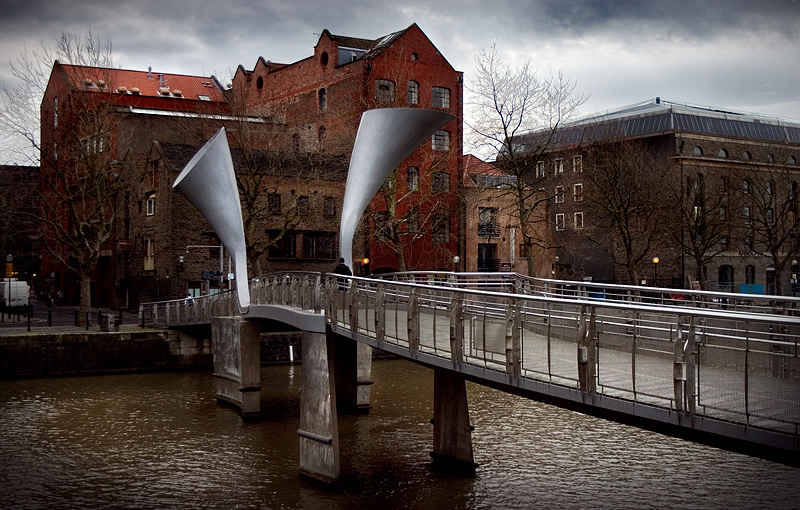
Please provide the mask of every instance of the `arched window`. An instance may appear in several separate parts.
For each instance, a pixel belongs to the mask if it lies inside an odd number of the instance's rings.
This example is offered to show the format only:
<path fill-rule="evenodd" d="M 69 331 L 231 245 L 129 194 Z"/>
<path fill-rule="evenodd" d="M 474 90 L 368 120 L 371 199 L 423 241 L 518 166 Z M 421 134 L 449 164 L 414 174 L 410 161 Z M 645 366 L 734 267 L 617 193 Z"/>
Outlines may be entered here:
<path fill-rule="evenodd" d="M 321 54 L 320 61 L 322 65 L 323 66 L 327 66 L 329 59 L 328 53 L 326 52 L 324 52 Z"/>
<path fill-rule="evenodd" d="M 719 286 L 721 291 L 726 292 L 730 292 L 733 290 L 734 276 L 734 270 L 733 266 L 729 265 L 721 265 L 718 270 L 718 280 Z"/>
<path fill-rule="evenodd" d="M 375 99 L 381 102 L 390 102 L 394 101 L 394 84 L 392 81 L 384 79 L 375 79 Z"/>
<path fill-rule="evenodd" d="M 722 148 L 723 149 L 720 149 L 718 153 L 718 157 L 723 158 L 727 158 L 728 156 L 728 152 L 726 149 Z"/>
<path fill-rule="evenodd" d="M 324 126 L 320 126 L 318 132 L 318 142 L 320 150 L 324 149 L 325 145 L 326 135 L 326 127 Z"/>
<path fill-rule="evenodd" d="M 326 109 L 326 90 L 325 88 L 321 88 L 318 93 L 318 100 L 319 110 L 321 111 L 325 111 Z"/>
<path fill-rule="evenodd" d="M 768 153 L 766 157 L 767 162 L 770 163 L 774 163 L 774 155 L 770 153 Z"/>
<path fill-rule="evenodd" d="M 751 153 L 748 151 L 744 151 L 742 157 L 743 160 L 751 160 Z"/>
<path fill-rule="evenodd" d="M 299 135 L 295 133 L 295 134 L 292 135 L 292 145 L 293 149 L 296 153 L 300 151 L 300 142 Z"/>
<path fill-rule="evenodd" d="M 414 81 L 407 81 L 407 103 L 410 105 L 415 105 L 419 103 L 419 84 Z"/>
<path fill-rule="evenodd" d="M 796 165 L 797 163 L 795 156 L 789 156 L 787 159 L 787 164 L 792 165 Z"/>
<path fill-rule="evenodd" d="M 693 155 L 698 156 L 702 156 L 703 154 L 703 149 L 699 146 L 695 146 L 693 150 Z"/>
<path fill-rule="evenodd" d="M 263 77 L 259 76 L 257 79 L 256 86 L 257 84 L 257 89 L 260 90 L 263 88 L 264 81 Z"/>

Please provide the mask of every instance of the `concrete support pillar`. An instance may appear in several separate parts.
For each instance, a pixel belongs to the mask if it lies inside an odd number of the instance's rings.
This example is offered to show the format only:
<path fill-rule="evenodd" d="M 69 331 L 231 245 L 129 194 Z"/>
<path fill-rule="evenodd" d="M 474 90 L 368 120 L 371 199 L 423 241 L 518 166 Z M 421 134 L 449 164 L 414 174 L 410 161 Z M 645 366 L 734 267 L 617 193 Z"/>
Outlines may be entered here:
<path fill-rule="evenodd" d="M 335 373 L 337 368 L 332 353 L 334 340 L 331 335 L 303 332 L 303 356 L 300 427 L 297 432 L 300 437 L 299 454 L 299 465 L 301 474 L 328 483 L 335 481 L 339 477 L 340 470 Z"/>
<path fill-rule="evenodd" d="M 367 412 L 371 407 L 370 398 L 372 381 L 371 374 L 371 367 L 373 350 L 371 346 L 361 343 L 357 343 L 357 410 L 359 412 Z"/>
<path fill-rule="evenodd" d="M 430 454 L 435 468 L 472 472 L 478 465 L 474 463 L 471 439 L 472 426 L 470 425 L 465 380 L 459 373 L 437 368 L 434 371 L 434 435 L 433 450 Z"/>
<path fill-rule="evenodd" d="M 213 317 L 211 321 L 215 387 L 216 398 L 233 404 L 240 408 L 243 419 L 260 416 L 260 327 L 258 323 L 244 320 L 240 317 Z"/>
<path fill-rule="evenodd" d="M 348 338 L 337 336 L 331 344 L 330 356 L 334 359 L 336 370 L 334 375 L 337 407 L 338 412 L 342 414 L 351 414 L 365 412 L 371 408 L 370 397 L 372 348 L 365 344 L 360 343 Z"/>

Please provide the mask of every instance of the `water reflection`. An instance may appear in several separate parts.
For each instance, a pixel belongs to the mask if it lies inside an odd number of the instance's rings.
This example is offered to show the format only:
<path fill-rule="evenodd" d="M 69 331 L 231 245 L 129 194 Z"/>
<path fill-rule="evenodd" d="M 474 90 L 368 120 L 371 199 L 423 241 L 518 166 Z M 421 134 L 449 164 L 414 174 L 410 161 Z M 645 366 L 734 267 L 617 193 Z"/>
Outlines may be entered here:
<path fill-rule="evenodd" d="M 481 464 L 474 477 L 456 477 L 430 471 L 429 451 L 432 447 L 432 372 L 399 359 L 374 362 L 373 408 L 369 415 L 339 417 L 343 475 L 336 489 L 322 487 L 297 475 L 300 366 L 274 366 L 262 368 L 264 420 L 243 424 L 235 410 L 214 402 L 210 373 L 177 373 L 4 381 L 0 384 L 0 508 L 343 508 L 586 508 L 797 508 L 800 504 L 799 469 L 696 444 L 570 412 L 475 385 L 468 386 L 476 463 Z"/>

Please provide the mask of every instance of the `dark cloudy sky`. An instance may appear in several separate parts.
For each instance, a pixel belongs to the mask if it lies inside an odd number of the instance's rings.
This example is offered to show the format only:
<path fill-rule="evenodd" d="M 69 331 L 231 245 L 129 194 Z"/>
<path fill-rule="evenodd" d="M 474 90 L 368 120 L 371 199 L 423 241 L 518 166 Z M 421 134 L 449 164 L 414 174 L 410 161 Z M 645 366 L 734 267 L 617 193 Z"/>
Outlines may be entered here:
<path fill-rule="evenodd" d="M 250 70 L 258 57 L 288 63 L 310 56 L 323 28 L 336 34 L 374 39 L 417 23 L 449 61 L 469 81 L 477 52 L 495 43 L 502 58 L 511 65 L 529 59 L 541 72 L 564 71 L 590 99 L 581 109 L 585 115 L 639 102 L 658 96 L 667 100 L 765 114 L 800 121 L 800 2 L 796 0 L 639 0 L 399 0 L 225 0 L 27 0 L 6 2 L 0 13 L 0 84 L 14 85 L 7 63 L 26 49 L 52 43 L 62 31 L 80 33 L 90 28 L 95 35 L 112 39 L 116 67 L 201 75 L 215 75 L 225 84 L 239 64 Z"/>

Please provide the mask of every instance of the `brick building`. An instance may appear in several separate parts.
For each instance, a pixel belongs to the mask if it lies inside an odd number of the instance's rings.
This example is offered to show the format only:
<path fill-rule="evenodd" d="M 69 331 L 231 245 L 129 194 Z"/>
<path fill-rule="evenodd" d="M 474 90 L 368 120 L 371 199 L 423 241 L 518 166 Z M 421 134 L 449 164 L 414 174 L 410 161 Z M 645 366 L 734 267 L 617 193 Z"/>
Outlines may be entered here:
<path fill-rule="evenodd" d="M 324 29 L 311 56 L 292 64 L 279 64 L 259 58 L 251 71 L 238 67 L 233 80 L 233 104 L 251 114 L 273 119 L 286 126 L 293 151 L 324 154 L 332 156 L 349 156 L 362 111 L 382 107 L 414 107 L 440 109 L 454 114 L 457 118 L 434 135 L 429 145 L 421 147 L 402 163 L 391 181 L 399 193 L 392 193 L 394 202 L 386 203 L 386 193 L 379 193 L 373 201 L 363 229 L 364 241 L 355 250 L 356 260 L 366 256 L 371 260 L 369 267 L 357 268 L 359 272 L 405 269 L 452 269 L 452 256 L 459 254 L 458 194 L 462 173 L 461 163 L 462 133 L 462 73 L 454 70 L 415 23 L 404 30 L 373 40 L 333 35 Z M 383 242 L 377 231 L 386 229 L 387 221 L 397 226 L 394 244 Z"/>
<path fill-rule="evenodd" d="M 370 108 L 404 106 L 443 109 L 458 117 L 403 163 L 395 179 L 408 191 L 404 200 L 392 208 L 402 220 L 418 216 L 425 235 L 402 249 L 407 269 L 450 268 L 459 247 L 458 193 L 460 185 L 462 79 L 415 24 L 405 30 L 374 40 L 335 36 L 324 30 L 312 56 L 292 64 L 276 64 L 259 58 L 253 71 L 237 70 L 231 89 L 224 89 L 214 77 L 208 77 L 54 64 L 42 104 L 41 123 L 43 189 L 53 187 L 50 177 L 94 173 L 107 194 L 70 197 L 72 204 L 58 211 L 64 226 L 83 224 L 101 242 L 94 251 L 79 249 L 52 236 L 46 241 L 63 250 L 64 264 L 44 251 L 42 293 L 64 292 L 64 303 L 78 304 L 81 280 L 90 282 L 92 306 L 133 307 L 142 301 L 178 298 L 227 288 L 228 261 L 207 221 L 170 186 L 189 159 L 222 125 L 226 127 L 239 183 L 248 240 L 249 273 L 272 269 L 329 270 L 338 256 L 338 228 L 347 164 L 362 111 Z M 356 254 L 371 257 L 372 263 L 358 271 L 398 267 L 396 254 L 376 242 L 374 217 L 389 209 L 376 198 L 355 246 Z M 83 279 L 65 267 L 85 255 L 97 257 L 90 274 Z M 86 217 L 71 217 L 64 211 L 83 209 L 73 204 L 107 203 Z"/>
<path fill-rule="evenodd" d="M 762 116 L 667 102 L 657 99 L 576 122 L 562 129 L 550 151 L 530 174 L 530 183 L 543 186 L 552 197 L 548 213 L 566 277 L 630 283 L 600 250 L 582 235 L 603 213 L 587 197 L 592 193 L 591 178 L 598 150 L 619 150 L 636 146 L 638 153 L 628 153 L 628 159 L 646 154 L 647 167 L 665 174 L 654 200 L 666 199 L 658 220 L 663 232 L 639 263 L 643 281 L 650 285 L 657 276 L 659 285 L 681 287 L 693 285 L 730 291 L 787 294 L 797 291 L 796 278 L 800 248 L 798 213 L 798 183 L 800 179 L 800 124 Z"/>
<path fill-rule="evenodd" d="M 527 274 L 527 262 L 521 258 L 524 246 L 519 241 L 519 215 L 516 211 L 517 206 L 514 194 L 516 186 L 515 177 L 504 173 L 492 165 L 472 155 L 464 155 L 464 182 L 462 190 L 462 199 L 464 210 L 463 251 L 464 257 L 459 269 L 468 272 L 495 271 L 509 271 Z M 552 278 L 551 268 L 556 254 L 551 250 L 542 250 L 533 257 L 538 263 L 535 276 L 542 278 Z M 543 231 L 536 236 L 541 239 L 547 239 L 550 231 Z M 536 223 L 544 228 L 547 223 L 543 221 Z"/>
<path fill-rule="evenodd" d="M 41 193 L 64 205 L 61 209 L 52 208 L 51 217 L 56 227 L 45 233 L 44 241 L 61 253 L 67 263 L 73 263 L 79 254 L 96 258 L 89 276 L 92 305 L 113 308 L 135 306 L 141 292 L 144 299 L 168 296 L 160 294 L 161 280 L 169 278 L 165 256 L 170 245 L 167 236 L 155 243 L 155 226 L 147 223 L 156 207 L 182 198 L 155 192 L 156 186 L 165 185 L 168 179 L 160 180 L 147 162 L 154 142 L 201 144 L 211 136 L 220 123 L 212 120 L 229 113 L 230 109 L 222 87 L 214 78 L 153 72 L 66 65 L 55 61 L 41 106 Z M 45 277 L 38 291 L 49 294 L 63 292 L 65 304 L 77 304 L 79 300 L 79 277 L 46 250 L 42 255 L 42 271 Z M 102 238 L 102 243 L 91 250 L 78 249 L 77 244 L 63 241 L 69 230 L 82 225 L 91 231 L 85 237 L 90 243 Z M 151 268 L 143 262 L 149 253 L 163 260 Z M 199 217 L 184 199 L 181 208 Z M 90 181 L 98 186 L 93 191 L 79 185 Z M 102 230 L 103 237 L 93 235 Z"/>

